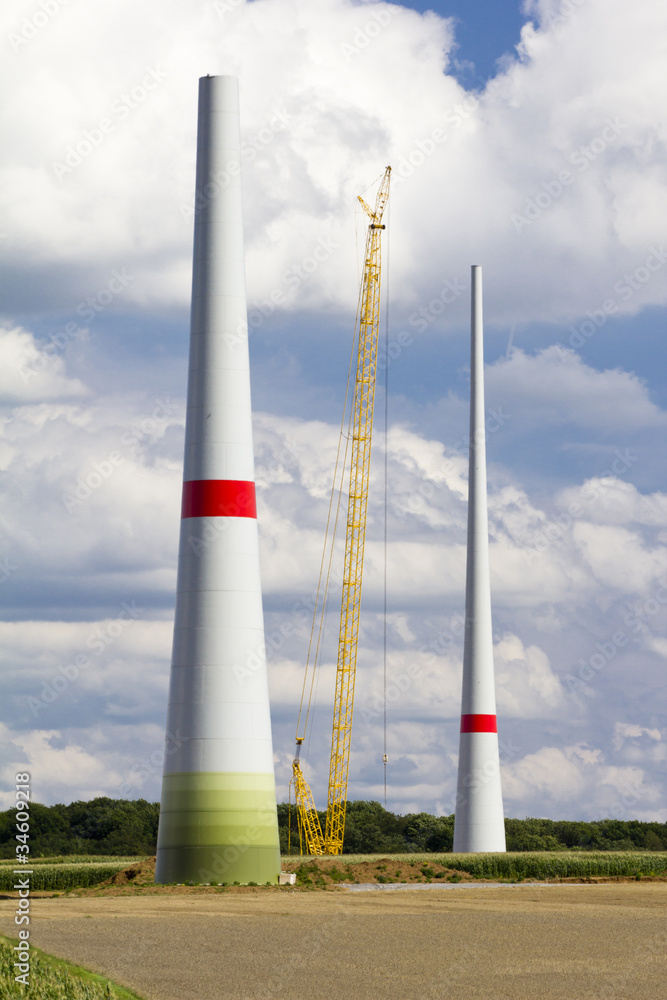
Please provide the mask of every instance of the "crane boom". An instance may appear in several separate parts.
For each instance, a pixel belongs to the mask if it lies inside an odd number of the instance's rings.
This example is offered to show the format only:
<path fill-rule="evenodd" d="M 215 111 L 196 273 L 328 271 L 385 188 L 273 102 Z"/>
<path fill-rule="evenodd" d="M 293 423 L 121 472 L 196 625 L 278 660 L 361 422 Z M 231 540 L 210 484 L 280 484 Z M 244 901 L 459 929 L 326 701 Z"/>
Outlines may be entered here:
<path fill-rule="evenodd" d="M 300 836 L 310 854 L 338 854 L 342 852 L 345 820 L 356 670 L 373 420 L 380 309 L 381 245 L 382 218 L 388 199 L 391 168 L 387 166 L 372 210 L 360 197 L 360 202 L 369 218 L 360 301 L 358 347 L 354 394 L 350 419 L 351 439 L 351 456 L 343 578 L 327 807 L 325 833 L 323 837 L 312 794 L 300 766 L 300 751 L 304 737 L 297 737 L 297 748 L 293 770 Z"/>

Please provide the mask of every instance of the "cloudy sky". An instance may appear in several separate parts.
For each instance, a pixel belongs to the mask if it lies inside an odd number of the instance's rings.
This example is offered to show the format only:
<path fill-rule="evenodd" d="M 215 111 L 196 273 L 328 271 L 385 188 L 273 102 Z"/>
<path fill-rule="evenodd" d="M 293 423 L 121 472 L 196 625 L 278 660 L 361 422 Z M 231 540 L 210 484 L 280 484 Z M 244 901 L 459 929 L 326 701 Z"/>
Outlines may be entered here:
<path fill-rule="evenodd" d="M 383 467 L 388 463 L 388 808 L 453 812 L 459 715 L 466 512 L 470 264 L 484 265 L 490 532 L 499 727 L 506 813 L 515 817 L 667 819 L 666 631 L 667 555 L 665 328 L 667 278 L 664 73 L 667 8 L 658 0 L 551 0 L 397 3 L 338 0 L 67 0 L 5 0 L 2 13 L 0 199 L 0 443 L 1 807 L 12 805 L 15 768 L 32 772 L 35 799 L 49 804 L 109 795 L 159 799 L 175 584 L 187 359 L 198 76 L 227 72 L 240 76 L 249 315 L 262 566 L 279 800 L 286 799 L 303 666 L 353 331 L 364 230 L 355 196 L 370 198 L 387 163 L 394 167 L 384 251 L 388 317 L 388 429 L 384 436 L 384 388 L 379 388 L 350 790 L 351 798 L 382 799 Z M 308 770 L 318 804 L 325 804 L 334 653 L 330 637 L 321 672 Z"/>

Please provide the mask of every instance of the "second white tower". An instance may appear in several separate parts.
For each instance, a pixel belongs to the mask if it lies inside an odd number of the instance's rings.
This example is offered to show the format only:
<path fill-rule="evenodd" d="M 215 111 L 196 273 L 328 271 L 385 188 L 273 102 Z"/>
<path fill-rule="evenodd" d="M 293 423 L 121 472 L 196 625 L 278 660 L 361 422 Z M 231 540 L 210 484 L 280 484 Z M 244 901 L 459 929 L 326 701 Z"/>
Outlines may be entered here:
<path fill-rule="evenodd" d="M 462 697 L 456 808 L 453 850 L 457 852 L 504 852 L 506 848 L 498 743 L 493 652 L 489 559 L 485 427 L 482 293 L 482 267 L 472 266 L 471 317 L 471 379 L 466 593 Z"/>

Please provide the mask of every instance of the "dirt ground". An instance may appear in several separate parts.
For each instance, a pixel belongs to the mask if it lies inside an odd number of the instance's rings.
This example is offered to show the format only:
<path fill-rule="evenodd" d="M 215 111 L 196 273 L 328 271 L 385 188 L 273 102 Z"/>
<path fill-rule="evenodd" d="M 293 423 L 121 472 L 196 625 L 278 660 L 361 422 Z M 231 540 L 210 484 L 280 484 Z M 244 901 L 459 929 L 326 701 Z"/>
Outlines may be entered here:
<path fill-rule="evenodd" d="M 325 890 L 251 888 L 240 891 L 183 887 L 184 893 L 159 894 L 122 885 L 108 886 L 108 891 L 133 892 L 132 896 L 71 895 L 31 900 L 31 942 L 42 949 L 106 975 L 151 1000 L 441 1000 L 667 1000 L 667 883 L 636 881 L 624 884 L 495 886 L 453 882 L 442 888 L 350 892 L 332 885 Z M 15 937 L 15 899 L 0 900 L 0 932 Z"/>

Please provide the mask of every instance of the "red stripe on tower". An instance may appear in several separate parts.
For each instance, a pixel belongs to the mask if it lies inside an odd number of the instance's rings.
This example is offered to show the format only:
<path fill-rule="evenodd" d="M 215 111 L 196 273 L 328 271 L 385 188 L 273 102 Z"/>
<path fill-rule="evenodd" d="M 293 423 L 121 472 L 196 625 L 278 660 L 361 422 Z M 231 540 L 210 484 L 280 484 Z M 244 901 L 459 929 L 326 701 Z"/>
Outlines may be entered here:
<path fill-rule="evenodd" d="M 181 518 L 216 516 L 257 518 L 256 506 L 255 483 L 250 481 L 224 480 L 202 480 L 183 482 L 182 509 Z"/>
<path fill-rule="evenodd" d="M 465 714 L 461 716 L 461 722 L 460 733 L 497 733 L 497 718 L 495 714 Z"/>

